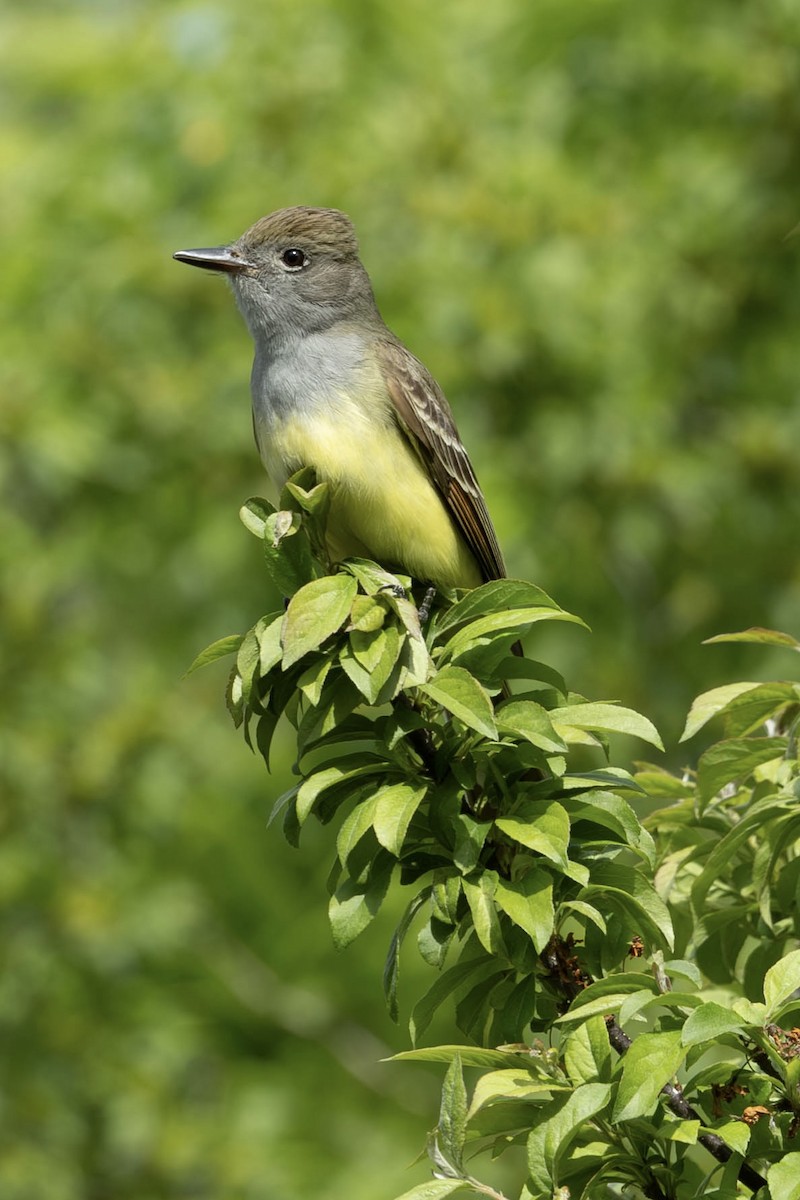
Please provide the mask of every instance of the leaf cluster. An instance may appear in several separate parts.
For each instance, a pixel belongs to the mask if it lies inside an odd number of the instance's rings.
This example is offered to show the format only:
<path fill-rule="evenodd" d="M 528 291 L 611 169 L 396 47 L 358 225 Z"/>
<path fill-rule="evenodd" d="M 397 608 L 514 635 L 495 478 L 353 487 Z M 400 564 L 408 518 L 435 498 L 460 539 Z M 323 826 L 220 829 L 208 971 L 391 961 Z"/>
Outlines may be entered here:
<path fill-rule="evenodd" d="M 262 540 L 268 572 L 287 597 L 286 610 L 267 614 L 241 638 L 223 639 L 201 655 L 196 666 L 236 649 L 227 702 L 235 722 L 267 763 L 275 727 L 283 715 L 296 731 L 298 782 L 274 804 L 288 841 L 297 845 L 306 821 L 337 822 L 336 858 L 330 873 L 330 916 L 335 942 L 344 947 L 363 930 L 379 910 L 393 876 L 414 892 L 391 943 L 385 969 L 386 1000 L 396 1016 L 399 949 L 413 922 L 423 958 L 444 971 L 413 1010 L 412 1036 L 421 1037 L 441 1003 L 455 994 L 459 1029 L 478 1040 L 508 1041 L 520 1037 L 527 1026 L 544 1029 L 558 1011 L 558 988 L 542 957 L 552 938 L 566 927 L 585 936 L 593 969 L 601 967 L 612 918 L 619 946 L 644 929 L 654 944 L 667 950 L 673 938 L 668 912 L 647 877 L 654 860 L 653 840 L 637 821 L 629 799 L 639 789 L 628 772 L 604 764 L 609 733 L 633 734 L 660 746 L 658 734 L 646 718 L 616 704 L 591 702 L 570 691 L 553 667 L 511 652 L 516 640 L 542 621 L 578 622 L 534 584 L 504 579 L 437 603 L 423 629 L 409 581 L 362 559 L 347 560 L 331 575 L 323 557 L 327 488 L 304 473 L 288 482 L 277 509 L 253 499 L 243 509 L 244 524 Z M 586 750 L 596 751 L 600 764 L 586 766 Z M 510 694 L 509 679 L 523 689 Z"/>
<path fill-rule="evenodd" d="M 331 924 L 336 945 L 347 946 L 374 919 L 394 878 L 412 893 L 386 955 L 384 985 L 389 1011 L 397 1018 L 400 949 L 413 930 L 420 953 L 439 975 L 411 1010 L 411 1036 L 418 1045 L 440 1006 L 452 1002 L 466 1045 L 414 1049 L 398 1058 L 448 1063 L 439 1121 L 428 1147 L 436 1179 L 408 1193 L 417 1200 L 464 1191 L 501 1195 L 470 1172 L 474 1155 L 523 1148 L 528 1166 L 521 1200 L 575 1197 L 599 1200 L 613 1184 L 643 1196 L 728 1197 L 740 1186 L 775 1190 L 795 1161 L 790 1144 L 800 1125 L 800 991 L 797 731 L 800 689 L 794 682 L 732 684 L 699 696 L 688 717 L 685 737 L 721 716 L 726 735 L 680 778 L 649 764 L 632 773 L 608 763 L 609 734 L 630 734 L 661 747 L 653 725 L 633 710 L 574 694 L 554 668 L 518 652 L 517 640 L 543 621 L 578 621 L 532 583 L 500 579 L 466 593 L 426 598 L 418 609 L 412 581 L 359 558 L 331 567 L 324 553 L 328 490 L 306 471 L 288 481 L 276 509 L 259 499 L 244 505 L 243 522 L 262 542 L 267 570 L 287 602 L 240 637 L 223 639 L 199 657 L 195 666 L 235 651 L 227 698 L 233 719 L 268 765 L 272 736 L 281 717 L 295 730 L 297 782 L 273 805 L 288 840 L 296 846 L 309 819 L 336 826 L 336 855 L 329 876 Z M 729 637 L 799 649 L 789 636 L 761 630 Z M 653 810 L 643 821 L 635 810 L 642 800 Z M 470 1094 L 463 1068 L 477 1075 Z"/>
<path fill-rule="evenodd" d="M 642 937 L 629 948 L 633 962 L 609 963 L 601 977 L 572 988 L 570 1007 L 556 1018 L 550 1031 L 557 1050 L 534 1045 L 501 1048 L 492 1062 L 455 1047 L 412 1051 L 399 1057 L 450 1062 L 442 1104 L 454 1107 L 464 1064 L 482 1069 L 459 1123 L 441 1116 L 433 1158 L 443 1178 L 441 1196 L 459 1192 L 499 1195 L 470 1176 L 463 1162 L 484 1149 L 495 1155 L 514 1145 L 525 1146 L 529 1174 L 522 1200 L 569 1197 L 601 1200 L 612 1183 L 639 1197 L 731 1197 L 756 1194 L 765 1200 L 795 1200 L 800 1194 L 800 1157 L 795 1140 L 800 1130 L 800 927 L 798 876 L 800 861 L 800 765 L 796 738 L 800 719 L 800 684 L 788 681 L 732 684 L 703 694 L 691 708 L 684 736 L 689 737 L 714 717 L 722 718 L 725 736 L 701 756 L 697 769 L 678 778 L 646 765 L 634 777 L 661 804 L 643 823 L 653 833 L 658 856 L 653 881 L 675 924 L 675 944 L 671 961 Z M 710 640 L 735 640 L 800 649 L 792 636 L 765 629 Z M 710 1170 L 700 1145 L 719 1162 Z M 452 1146 L 453 1124 L 459 1124 L 460 1142 Z M 409 1198 L 426 1195 L 422 1187 L 407 1194 Z M 507 1054 L 518 1055 L 514 1071 Z"/>
<path fill-rule="evenodd" d="M 696 767 L 679 779 L 646 768 L 637 773 L 637 781 L 660 803 L 644 822 L 660 845 L 656 883 L 675 916 L 681 939 L 710 983 L 726 986 L 735 983 L 747 998 L 760 1001 L 764 974 L 794 945 L 800 929 L 799 893 L 800 879 L 800 824 L 797 733 L 800 714 L 800 684 L 793 679 L 762 682 L 743 681 L 715 688 L 697 697 L 689 713 L 683 737 L 688 739 L 715 718 L 721 722 L 724 735 L 701 754 Z M 753 628 L 737 635 L 720 635 L 711 642 L 735 641 L 800 650 L 800 644 L 788 634 Z"/>

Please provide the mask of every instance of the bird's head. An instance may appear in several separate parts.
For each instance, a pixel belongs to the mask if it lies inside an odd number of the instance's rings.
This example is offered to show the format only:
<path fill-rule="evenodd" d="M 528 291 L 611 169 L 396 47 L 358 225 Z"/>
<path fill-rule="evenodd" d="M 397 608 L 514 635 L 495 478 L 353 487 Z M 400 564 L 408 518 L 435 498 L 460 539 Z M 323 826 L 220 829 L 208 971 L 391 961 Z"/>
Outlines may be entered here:
<path fill-rule="evenodd" d="M 339 210 L 293 206 L 264 216 L 233 243 L 217 247 L 178 251 L 173 258 L 186 263 L 225 274 L 230 282 L 240 309 L 255 340 L 316 332 L 346 319 L 372 319 L 377 313 L 369 279 L 360 261 L 354 228 L 348 217 Z"/>

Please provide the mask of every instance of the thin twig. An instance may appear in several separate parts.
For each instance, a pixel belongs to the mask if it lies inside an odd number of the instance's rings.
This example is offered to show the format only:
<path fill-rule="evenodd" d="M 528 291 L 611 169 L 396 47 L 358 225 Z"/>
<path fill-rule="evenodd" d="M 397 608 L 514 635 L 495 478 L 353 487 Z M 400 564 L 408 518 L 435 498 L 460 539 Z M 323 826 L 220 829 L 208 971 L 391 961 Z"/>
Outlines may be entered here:
<path fill-rule="evenodd" d="M 682 1119 L 703 1121 L 701 1117 L 689 1104 L 679 1084 L 668 1083 L 661 1090 L 674 1114 Z M 697 1140 L 722 1164 L 730 1159 L 732 1151 L 718 1135 L 711 1133 L 701 1133 Z M 614 1015 L 605 1018 L 610 1044 L 621 1056 L 632 1046 L 632 1040 L 617 1024 Z M 747 1163 L 743 1162 L 739 1171 L 739 1180 L 754 1191 L 766 1184 L 766 1180 Z"/>
<path fill-rule="evenodd" d="M 562 945 L 555 937 L 544 951 L 542 958 L 557 983 L 571 1002 L 582 990 L 593 982 L 591 976 L 581 970 L 577 974 L 577 958 L 569 947 L 570 961 L 575 960 L 576 971 L 565 972 L 558 956 Z M 661 1090 L 671 1110 L 682 1119 L 703 1121 L 687 1101 L 679 1084 L 668 1083 Z M 711 1133 L 701 1133 L 697 1140 L 721 1163 L 726 1163 L 732 1157 L 732 1151 L 718 1135 Z M 610 1044 L 620 1055 L 624 1055 L 632 1044 L 632 1040 L 617 1023 L 615 1016 L 610 1015 L 605 1019 Z M 766 1181 L 748 1162 L 742 1162 L 738 1174 L 739 1180 L 754 1192 L 766 1185 Z"/>

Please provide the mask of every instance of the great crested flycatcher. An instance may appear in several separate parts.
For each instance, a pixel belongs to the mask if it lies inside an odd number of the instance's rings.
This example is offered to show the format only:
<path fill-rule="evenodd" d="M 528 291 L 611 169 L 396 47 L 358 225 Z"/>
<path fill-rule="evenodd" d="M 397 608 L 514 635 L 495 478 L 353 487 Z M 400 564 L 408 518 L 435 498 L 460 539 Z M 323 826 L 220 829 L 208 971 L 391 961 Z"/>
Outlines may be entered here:
<path fill-rule="evenodd" d="M 175 252 L 175 260 L 226 274 L 256 346 L 251 381 L 255 438 L 266 470 L 279 488 L 294 471 L 310 465 L 331 487 L 331 502 L 326 536 L 332 560 L 354 555 L 369 557 L 432 585 L 468 587 L 506 575 L 503 559 L 481 490 L 443 393 L 428 371 L 387 328 L 378 310 L 350 220 L 338 210 L 294 206 L 266 215 L 230 245 Z"/>

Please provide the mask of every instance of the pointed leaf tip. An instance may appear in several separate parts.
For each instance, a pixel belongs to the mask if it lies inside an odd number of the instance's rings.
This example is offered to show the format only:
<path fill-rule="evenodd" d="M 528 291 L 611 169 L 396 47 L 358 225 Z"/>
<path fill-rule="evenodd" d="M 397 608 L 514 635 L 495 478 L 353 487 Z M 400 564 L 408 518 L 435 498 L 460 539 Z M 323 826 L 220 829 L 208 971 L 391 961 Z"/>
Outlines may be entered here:
<path fill-rule="evenodd" d="M 238 651 L 244 639 L 242 635 L 230 635 L 215 641 L 198 654 L 184 674 L 184 679 L 197 670 L 223 657 Z"/>

